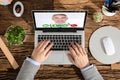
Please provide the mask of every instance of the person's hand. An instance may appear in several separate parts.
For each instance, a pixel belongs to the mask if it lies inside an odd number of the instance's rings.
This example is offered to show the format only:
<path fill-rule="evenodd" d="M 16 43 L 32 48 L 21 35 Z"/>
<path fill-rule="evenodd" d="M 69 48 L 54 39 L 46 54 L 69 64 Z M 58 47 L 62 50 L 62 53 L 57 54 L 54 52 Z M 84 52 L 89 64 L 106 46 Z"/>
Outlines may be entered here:
<path fill-rule="evenodd" d="M 68 57 L 71 62 L 77 67 L 81 69 L 82 69 L 90 65 L 89 62 L 88 58 L 87 53 L 85 50 L 85 49 L 82 48 L 82 46 L 75 42 L 76 43 L 72 43 L 69 47 L 69 51 L 70 49 L 71 54 L 68 54 Z"/>
<path fill-rule="evenodd" d="M 52 48 L 53 44 L 54 43 L 50 43 L 50 40 L 45 40 L 40 42 L 39 42 L 38 46 L 34 49 L 32 54 L 31 57 L 32 59 L 36 61 L 41 63 L 42 62 L 46 60 L 48 58 L 52 51 L 50 49 Z"/>

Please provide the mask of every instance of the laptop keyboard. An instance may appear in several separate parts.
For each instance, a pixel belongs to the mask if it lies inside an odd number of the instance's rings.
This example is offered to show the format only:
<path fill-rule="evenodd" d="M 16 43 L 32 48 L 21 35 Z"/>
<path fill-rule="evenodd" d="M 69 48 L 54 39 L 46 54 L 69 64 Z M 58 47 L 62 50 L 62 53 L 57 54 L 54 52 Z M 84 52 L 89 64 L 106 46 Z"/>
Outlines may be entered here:
<path fill-rule="evenodd" d="M 54 43 L 54 47 L 53 45 L 52 50 L 68 50 L 68 45 L 72 44 L 70 43 L 72 42 L 76 42 L 80 44 L 81 44 L 81 35 L 38 35 L 38 42 L 40 42 L 42 40 L 52 40 L 50 41 Z"/>

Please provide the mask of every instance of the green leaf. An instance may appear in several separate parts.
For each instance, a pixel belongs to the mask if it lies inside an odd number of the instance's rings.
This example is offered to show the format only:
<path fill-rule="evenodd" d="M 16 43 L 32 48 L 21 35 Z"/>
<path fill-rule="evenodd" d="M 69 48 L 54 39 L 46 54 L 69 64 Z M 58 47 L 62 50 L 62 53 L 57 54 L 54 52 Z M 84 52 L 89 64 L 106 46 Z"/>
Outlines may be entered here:
<path fill-rule="evenodd" d="M 13 46 L 15 44 L 22 44 L 25 37 L 26 33 L 23 28 L 19 26 L 11 25 L 9 29 L 5 34 L 4 36 L 7 38 L 8 42 L 10 45 L 11 46 Z"/>

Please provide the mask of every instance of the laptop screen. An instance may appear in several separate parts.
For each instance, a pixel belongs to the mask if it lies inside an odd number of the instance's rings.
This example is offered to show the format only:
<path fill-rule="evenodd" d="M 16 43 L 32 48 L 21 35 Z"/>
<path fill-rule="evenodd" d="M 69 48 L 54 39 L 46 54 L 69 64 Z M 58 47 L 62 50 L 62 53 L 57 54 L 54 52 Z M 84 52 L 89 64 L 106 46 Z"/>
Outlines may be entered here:
<path fill-rule="evenodd" d="M 36 29 L 47 28 L 81 28 L 83 29 L 85 24 L 86 18 L 86 11 L 33 11 L 33 16 L 34 22 Z"/>

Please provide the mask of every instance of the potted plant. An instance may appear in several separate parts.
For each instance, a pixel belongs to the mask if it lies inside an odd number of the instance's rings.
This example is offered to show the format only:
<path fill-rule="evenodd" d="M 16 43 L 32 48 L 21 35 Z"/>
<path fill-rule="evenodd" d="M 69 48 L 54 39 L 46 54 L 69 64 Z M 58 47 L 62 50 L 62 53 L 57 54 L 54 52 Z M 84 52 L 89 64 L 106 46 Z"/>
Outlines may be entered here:
<path fill-rule="evenodd" d="M 6 35 L 4 35 L 8 42 L 10 46 L 18 45 L 23 44 L 24 39 L 26 34 L 25 30 L 20 26 L 16 25 L 12 25 L 9 27 L 8 28 L 5 34 Z"/>

